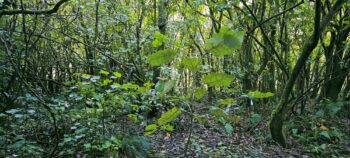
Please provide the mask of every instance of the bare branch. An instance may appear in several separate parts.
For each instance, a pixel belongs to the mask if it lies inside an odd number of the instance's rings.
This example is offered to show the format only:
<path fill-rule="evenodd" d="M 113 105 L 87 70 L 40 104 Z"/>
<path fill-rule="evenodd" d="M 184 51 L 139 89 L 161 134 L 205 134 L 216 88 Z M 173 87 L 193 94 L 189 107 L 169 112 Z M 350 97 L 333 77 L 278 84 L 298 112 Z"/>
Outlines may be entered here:
<path fill-rule="evenodd" d="M 4 15 L 15 15 L 20 14 L 37 15 L 48 14 L 52 14 L 56 12 L 57 12 L 61 5 L 62 5 L 66 2 L 70 0 L 60 0 L 52 9 L 48 10 L 22 10 L 18 9 L 14 10 L 0 10 L 0 17 Z"/>

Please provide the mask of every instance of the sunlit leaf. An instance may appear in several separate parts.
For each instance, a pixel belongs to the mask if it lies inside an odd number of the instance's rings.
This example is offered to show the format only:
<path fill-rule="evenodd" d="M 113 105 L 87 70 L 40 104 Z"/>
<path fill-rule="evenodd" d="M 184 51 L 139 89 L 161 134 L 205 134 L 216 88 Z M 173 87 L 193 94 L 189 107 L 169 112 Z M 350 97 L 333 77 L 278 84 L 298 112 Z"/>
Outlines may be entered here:
<path fill-rule="evenodd" d="M 99 73 L 103 75 L 109 75 L 109 72 L 104 70 L 100 70 Z"/>
<path fill-rule="evenodd" d="M 177 108 L 175 107 L 165 113 L 162 114 L 160 118 L 159 118 L 157 122 L 159 126 L 160 125 L 164 125 L 172 121 L 181 114 L 181 111 Z"/>
<path fill-rule="evenodd" d="M 99 83 L 100 85 L 101 86 L 105 86 L 113 82 L 113 81 L 109 79 L 106 79 Z"/>
<path fill-rule="evenodd" d="M 113 72 L 113 75 L 118 78 L 119 78 L 123 75 L 121 73 L 117 72 Z"/>
<path fill-rule="evenodd" d="M 248 95 L 252 96 L 251 97 L 259 99 L 264 98 L 268 98 L 274 96 L 274 93 L 268 92 L 253 91 L 250 91 L 249 93 L 248 91 Z"/>
<path fill-rule="evenodd" d="M 161 129 L 167 131 L 171 132 L 172 130 L 173 132 L 174 128 L 172 125 L 166 124 L 168 125 L 161 126 Z"/>
<path fill-rule="evenodd" d="M 157 32 L 152 36 L 154 36 L 154 40 L 152 42 L 152 46 L 154 47 L 158 47 L 162 45 L 166 40 L 166 36 L 160 33 L 161 32 Z"/>
<path fill-rule="evenodd" d="M 233 80 L 234 79 L 233 76 L 223 73 L 209 73 L 208 75 L 204 75 L 202 78 L 202 82 L 208 84 L 210 86 L 226 87 L 230 86 L 230 84 Z"/>
<path fill-rule="evenodd" d="M 200 70 L 200 60 L 197 58 L 184 58 L 182 61 L 182 63 L 185 67 L 186 68 L 190 70 L 191 71 L 195 72 L 199 70 Z"/>
<path fill-rule="evenodd" d="M 218 104 L 227 106 L 233 104 L 234 100 L 233 98 L 225 98 L 227 99 L 223 99 L 218 102 L 220 103 Z"/>
<path fill-rule="evenodd" d="M 224 56 L 225 55 L 229 55 L 233 53 L 234 51 L 235 50 L 241 46 L 243 39 L 243 35 L 245 35 L 241 32 L 234 31 L 224 27 L 225 28 L 220 29 L 220 32 L 213 35 L 213 37 L 208 40 L 205 45 L 206 49 L 208 50 L 214 55 L 218 57 Z"/>
<path fill-rule="evenodd" d="M 175 50 L 169 49 L 164 49 L 166 50 L 161 50 L 155 53 L 148 56 L 147 61 L 150 65 L 155 66 L 160 66 L 160 65 L 168 63 L 172 61 L 176 55 L 177 54 Z"/>
<path fill-rule="evenodd" d="M 153 134 L 155 131 L 156 133 L 156 131 L 158 127 L 156 124 L 149 124 L 151 125 L 147 125 L 145 129 L 146 133 L 145 132 L 145 136 Z"/>
<path fill-rule="evenodd" d="M 204 95 L 207 91 L 205 88 L 197 88 L 194 94 L 194 96 L 196 100 L 200 100 Z"/>

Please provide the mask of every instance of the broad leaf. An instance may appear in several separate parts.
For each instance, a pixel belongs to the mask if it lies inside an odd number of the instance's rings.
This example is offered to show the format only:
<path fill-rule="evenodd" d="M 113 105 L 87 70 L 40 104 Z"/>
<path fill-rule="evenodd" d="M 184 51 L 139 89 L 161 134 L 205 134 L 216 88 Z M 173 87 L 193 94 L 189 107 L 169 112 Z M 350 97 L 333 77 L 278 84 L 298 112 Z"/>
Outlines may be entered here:
<path fill-rule="evenodd" d="M 225 55 L 229 55 L 233 53 L 233 51 L 241 46 L 243 39 L 243 34 L 244 33 L 231 30 L 228 28 L 222 28 L 219 33 L 214 34 L 213 37 L 208 40 L 205 45 L 206 49 L 208 50 L 214 55 L 218 57 L 224 56 Z"/>
<path fill-rule="evenodd" d="M 159 80 L 157 83 L 155 89 L 156 87 L 156 91 L 163 95 L 164 94 L 165 94 L 171 91 L 172 89 L 176 84 L 176 80 Z"/>
<path fill-rule="evenodd" d="M 145 136 L 153 134 L 157 129 L 159 127 L 155 124 L 149 124 L 151 125 L 147 125 L 145 129 L 146 133 L 145 132 Z"/>
<path fill-rule="evenodd" d="M 209 73 L 209 74 L 202 77 L 202 82 L 208 84 L 210 86 L 226 87 L 230 86 L 230 84 L 233 80 L 233 76 L 223 73 Z"/>
<path fill-rule="evenodd" d="M 159 117 L 157 124 L 158 122 L 158 125 L 164 125 L 172 121 L 178 116 L 182 113 L 181 112 L 178 108 L 175 107 L 165 113 L 161 115 L 160 119 Z"/>
<path fill-rule="evenodd" d="M 171 132 L 172 130 L 173 132 L 174 128 L 172 125 L 166 124 L 168 125 L 161 126 L 161 129 L 167 131 Z"/>
<path fill-rule="evenodd" d="M 268 98 L 274 96 L 274 93 L 268 92 L 253 91 L 251 91 L 247 94 L 254 98 L 260 99 L 263 98 Z"/>
<path fill-rule="evenodd" d="M 162 45 L 166 40 L 166 36 L 160 33 L 161 32 L 157 32 L 153 35 L 154 37 L 154 41 L 152 41 L 152 46 L 154 47 L 158 47 Z"/>
<path fill-rule="evenodd" d="M 148 56 L 147 61 L 150 65 L 155 66 L 159 66 L 163 64 L 165 64 L 171 62 L 176 55 L 177 54 L 175 50 L 169 49 L 164 49 L 166 50 L 161 50 L 155 53 Z"/>
<path fill-rule="evenodd" d="M 184 58 L 182 61 L 182 63 L 185 67 L 186 68 L 190 70 L 191 71 L 195 72 L 200 70 L 200 60 L 197 58 Z"/>
<path fill-rule="evenodd" d="M 219 103 L 221 105 L 229 106 L 229 105 L 233 104 L 234 100 L 233 98 L 225 98 L 227 99 L 220 100 Z"/>
<path fill-rule="evenodd" d="M 207 90 L 204 88 L 197 88 L 194 94 L 195 99 L 198 100 L 199 100 L 203 97 Z"/>

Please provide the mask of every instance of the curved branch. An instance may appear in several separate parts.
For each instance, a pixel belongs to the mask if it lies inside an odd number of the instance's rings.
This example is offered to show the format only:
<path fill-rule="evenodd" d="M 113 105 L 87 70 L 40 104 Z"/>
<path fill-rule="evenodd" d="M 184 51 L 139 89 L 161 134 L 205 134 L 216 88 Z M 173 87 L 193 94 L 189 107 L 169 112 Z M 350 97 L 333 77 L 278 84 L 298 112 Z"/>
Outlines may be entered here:
<path fill-rule="evenodd" d="M 61 5 L 62 5 L 66 2 L 70 0 L 60 0 L 52 9 L 46 10 L 18 10 L 20 9 L 12 10 L 0 10 L 0 17 L 4 15 L 15 15 L 20 14 L 37 15 L 48 14 L 52 14 L 56 12 L 57 12 Z"/>

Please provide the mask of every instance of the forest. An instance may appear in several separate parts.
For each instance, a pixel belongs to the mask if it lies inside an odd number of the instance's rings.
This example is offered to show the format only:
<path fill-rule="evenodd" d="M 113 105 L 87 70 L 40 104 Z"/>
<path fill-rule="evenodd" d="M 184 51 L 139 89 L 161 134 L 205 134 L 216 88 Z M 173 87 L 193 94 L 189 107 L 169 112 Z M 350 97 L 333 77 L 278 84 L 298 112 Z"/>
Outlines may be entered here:
<path fill-rule="evenodd" d="M 342 158 L 350 157 L 350 0 L 0 0 L 0 157 L 8 158 L 23 157 L 66 157 L 87 158 L 91 157 L 160 158 L 183 157 L 226 158 L 268 158 L 272 157 L 305 158 L 317 157 Z"/>

